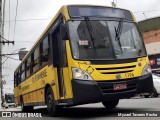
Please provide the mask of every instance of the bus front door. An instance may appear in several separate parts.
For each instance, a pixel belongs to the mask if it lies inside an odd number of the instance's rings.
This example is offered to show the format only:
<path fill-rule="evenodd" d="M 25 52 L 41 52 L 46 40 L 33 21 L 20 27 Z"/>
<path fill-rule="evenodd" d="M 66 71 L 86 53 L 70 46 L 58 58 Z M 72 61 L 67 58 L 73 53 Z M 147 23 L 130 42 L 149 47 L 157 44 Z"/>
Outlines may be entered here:
<path fill-rule="evenodd" d="M 59 90 L 59 95 L 61 98 L 65 98 L 66 93 L 65 84 L 65 80 L 68 79 L 68 75 L 66 73 L 68 70 L 67 65 L 66 53 L 65 49 L 66 51 L 65 45 L 65 41 L 62 40 L 60 36 L 60 31 L 59 27 L 52 33 L 51 38 L 52 36 L 52 41 L 53 57 L 53 64 L 54 66 L 57 70 L 57 78 L 59 85 L 58 84 Z M 65 74 L 64 75 L 64 70 L 67 70 L 65 73 Z"/>

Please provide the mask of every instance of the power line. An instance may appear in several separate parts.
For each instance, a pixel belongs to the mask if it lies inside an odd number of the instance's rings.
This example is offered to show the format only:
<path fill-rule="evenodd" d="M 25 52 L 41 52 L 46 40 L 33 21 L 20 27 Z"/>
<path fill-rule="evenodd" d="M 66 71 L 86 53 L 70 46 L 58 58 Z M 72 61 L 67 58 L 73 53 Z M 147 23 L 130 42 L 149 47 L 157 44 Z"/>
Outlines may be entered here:
<path fill-rule="evenodd" d="M 24 41 L 12 41 L 8 40 L 2 36 L 0 35 L 1 38 L 4 38 L 2 39 L 6 41 L 1 41 L 0 43 L 8 43 L 9 42 L 14 44 L 14 42 L 26 42 L 30 43 L 34 43 L 36 42 Z"/>
<path fill-rule="evenodd" d="M 3 38 L 3 41 L 0 41 L 0 43 L 6 44 L 5 43 L 11 44 L 10 43 L 14 44 L 14 41 L 10 41 L 5 38 L 4 37 L 0 35 L 1 38 Z M 5 41 L 4 42 L 4 40 L 5 40 Z"/>
<path fill-rule="evenodd" d="M 40 21 L 52 19 L 53 18 L 36 18 L 34 19 L 26 19 L 16 20 L 4 21 L 5 22 L 16 22 L 14 21 L 19 22 L 23 22 L 28 21 L 26 22 L 31 21 L 36 21 L 40 20 Z"/>
<path fill-rule="evenodd" d="M 8 40 L 2 36 L 0 35 L 1 38 L 3 38 L 3 40 L 8 41 L 10 40 Z"/>
<path fill-rule="evenodd" d="M 10 31 L 10 22 L 9 22 L 9 26 L 8 35 L 8 39 L 9 41 Z M 10 21 L 10 0 L 9 1 L 9 21 Z"/>
<path fill-rule="evenodd" d="M 19 61 L 21 60 L 14 58 L 6 56 L 2 56 L 8 58 Z"/>
<path fill-rule="evenodd" d="M 138 13 L 151 12 L 156 12 L 154 11 L 160 12 L 160 10 L 149 10 L 145 11 L 136 11 L 132 13 Z"/>
<path fill-rule="evenodd" d="M 10 55 L 8 56 L 14 55 L 18 55 L 20 53 L 12 53 L 10 54 L 0 54 L 0 56 L 5 56 Z"/>
<path fill-rule="evenodd" d="M 24 41 L 13 41 L 16 42 L 26 42 L 30 43 L 34 43 L 36 42 Z M 2 36 L 0 34 L 0 37 L 4 39 L 4 40 L 8 42 L 9 41 L 11 40 L 8 40 Z M 13 42 L 12 40 L 11 42 Z"/>
<path fill-rule="evenodd" d="M 14 29 L 13 40 L 14 42 L 15 33 L 16 29 L 15 31 L 16 25 L 17 14 L 18 4 L 18 0 L 17 0 L 16 9 L 15 22 Z"/>
<path fill-rule="evenodd" d="M 36 42 L 24 41 L 14 41 L 17 42 L 25 42 L 30 43 L 34 43 Z"/>
<path fill-rule="evenodd" d="M 13 54 L 7 54 L 5 55 L 10 55 L 0 64 L 2 65 L 7 61 L 10 56 L 11 55 Z M 17 55 L 19 53 L 16 53 L 12 55 Z M 2 54 L 2 56 L 3 56 L 3 55 Z"/>
<path fill-rule="evenodd" d="M 5 15 L 5 7 L 6 1 L 4 0 L 3 3 L 3 15 L 2 28 L 2 36 L 4 33 L 4 27 Z"/>

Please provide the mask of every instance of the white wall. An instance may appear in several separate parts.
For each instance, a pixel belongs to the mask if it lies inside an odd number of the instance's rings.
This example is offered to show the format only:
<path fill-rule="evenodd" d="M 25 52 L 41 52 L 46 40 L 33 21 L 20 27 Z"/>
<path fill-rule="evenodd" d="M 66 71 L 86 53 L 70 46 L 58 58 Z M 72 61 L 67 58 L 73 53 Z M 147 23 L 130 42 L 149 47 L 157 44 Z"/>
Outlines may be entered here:
<path fill-rule="evenodd" d="M 150 55 L 151 54 L 155 54 L 160 53 L 160 42 L 156 42 L 152 43 L 146 44 L 147 53 Z"/>

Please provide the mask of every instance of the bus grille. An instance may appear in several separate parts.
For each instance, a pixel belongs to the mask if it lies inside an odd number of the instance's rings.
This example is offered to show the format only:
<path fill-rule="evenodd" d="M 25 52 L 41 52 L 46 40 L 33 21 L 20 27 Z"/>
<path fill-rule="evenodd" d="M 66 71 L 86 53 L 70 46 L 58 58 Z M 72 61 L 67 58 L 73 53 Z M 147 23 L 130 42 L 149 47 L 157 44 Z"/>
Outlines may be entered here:
<path fill-rule="evenodd" d="M 97 81 L 97 83 L 100 88 L 104 94 L 107 93 L 114 93 L 126 91 L 135 90 L 137 87 L 138 79 L 134 78 L 127 80 L 113 81 Z M 127 84 L 127 89 L 119 90 L 114 90 L 113 86 L 116 84 L 123 84 L 123 83 Z"/>
<path fill-rule="evenodd" d="M 116 67 L 102 68 L 96 68 L 96 70 L 97 70 L 102 74 L 116 74 L 123 73 L 132 72 L 136 66 L 137 65 L 134 65 L 130 66 L 126 66 L 120 67 Z"/>

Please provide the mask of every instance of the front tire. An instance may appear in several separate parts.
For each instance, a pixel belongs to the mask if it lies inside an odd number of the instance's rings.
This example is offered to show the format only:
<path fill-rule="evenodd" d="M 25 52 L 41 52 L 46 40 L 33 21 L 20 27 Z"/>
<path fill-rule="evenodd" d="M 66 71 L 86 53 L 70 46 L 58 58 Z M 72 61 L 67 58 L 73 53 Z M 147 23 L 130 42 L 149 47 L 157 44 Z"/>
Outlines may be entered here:
<path fill-rule="evenodd" d="M 57 108 L 54 101 L 54 96 L 52 90 L 52 89 L 53 88 L 49 87 L 46 94 L 46 99 L 47 109 L 50 115 L 51 117 L 52 115 L 52 117 L 57 115 L 57 109 L 55 108 Z"/>
<path fill-rule="evenodd" d="M 115 100 L 113 101 L 103 101 L 102 103 L 106 108 L 107 109 L 113 109 L 118 105 L 119 101 L 120 100 Z"/>
<path fill-rule="evenodd" d="M 154 86 L 153 90 L 153 94 L 152 92 L 151 95 L 153 97 L 158 97 L 158 94 Z"/>
<path fill-rule="evenodd" d="M 144 95 L 145 98 L 149 98 L 150 95 Z"/>

